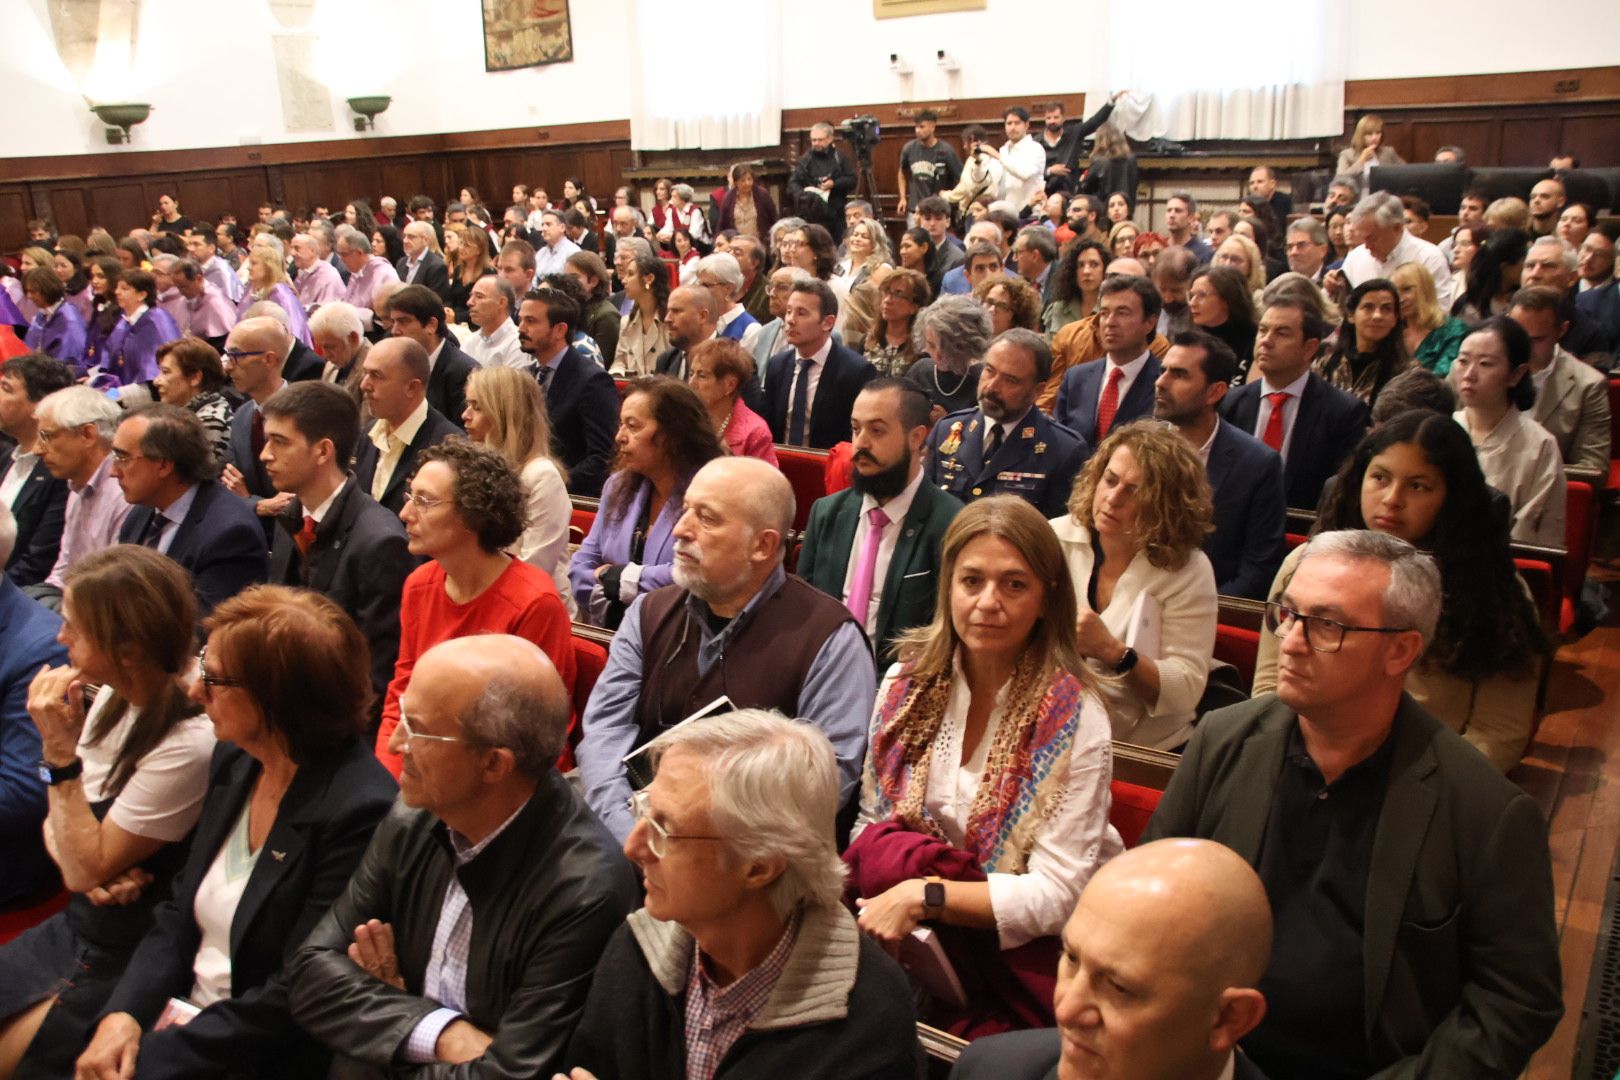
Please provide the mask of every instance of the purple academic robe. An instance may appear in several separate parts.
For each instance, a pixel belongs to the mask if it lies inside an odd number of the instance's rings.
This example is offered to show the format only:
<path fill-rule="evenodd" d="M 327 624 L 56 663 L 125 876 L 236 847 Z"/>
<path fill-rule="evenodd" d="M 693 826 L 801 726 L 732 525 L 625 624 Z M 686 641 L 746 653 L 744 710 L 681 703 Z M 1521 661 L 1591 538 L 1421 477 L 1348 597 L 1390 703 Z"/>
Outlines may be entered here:
<path fill-rule="evenodd" d="M 77 293 L 68 294 L 68 300 L 79 312 L 83 322 L 88 326 L 94 309 L 94 296 L 91 286 L 87 285 Z"/>
<path fill-rule="evenodd" d="M 37 314 L 25 334 L 24 341 L 28 347 L 71 365 L 82 375 L 86 365 L 86 326 L 76 307 L 65 301 L 59 304 L 55 312 L 47 319 L 44 312 Z"/>
<path fill-rule="evenodd" d="M 306 346 L 313 346 L 306 317 L 302 305 L 292 287 L 284 283 L 277 283 L 262 299 L 274 302 L 284 310 L 288 316 L 290 330 L 294 337 Z M 238 317 L 241 318 L 248 308 L 256 302 L 252 292 L 248 291 L 243 294 L 237 305 Z"/>
<path fill-rule="evenodd" d="M 156 355 L 158 347 L 181 336 L 172 318 L 164 310 L 148 308 L 133 325 L 125 318 L 120 318 L 106 342 L 100 363 L 104 375 L 116 380 L 112 385 L 125 385 L 149 381 L 159 373 Z"/>

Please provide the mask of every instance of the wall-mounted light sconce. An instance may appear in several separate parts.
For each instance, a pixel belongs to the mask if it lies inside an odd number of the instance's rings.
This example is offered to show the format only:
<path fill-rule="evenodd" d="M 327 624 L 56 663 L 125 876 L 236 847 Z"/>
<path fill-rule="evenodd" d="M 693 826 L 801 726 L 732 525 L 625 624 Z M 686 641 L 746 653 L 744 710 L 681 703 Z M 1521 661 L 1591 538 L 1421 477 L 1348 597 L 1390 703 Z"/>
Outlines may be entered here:
<path fill-rule="evenodd" d="M 105 136 L 109 144 L 114 145 L 130 143 L 130 128 L 145 121 L 152 111 L 152 105 L 143 103 L 117 103 L 91 106 L 91 111 L 106 125 Z"/>
<path fill-rule="evenodd" d="M 360 114 L 353 120 L 355 131 L 375 130 L 375 116 L 385 111 L 391 105 L 391 97 L 383 95 L 351 97 L 346 102 L 354 112 Z"/>

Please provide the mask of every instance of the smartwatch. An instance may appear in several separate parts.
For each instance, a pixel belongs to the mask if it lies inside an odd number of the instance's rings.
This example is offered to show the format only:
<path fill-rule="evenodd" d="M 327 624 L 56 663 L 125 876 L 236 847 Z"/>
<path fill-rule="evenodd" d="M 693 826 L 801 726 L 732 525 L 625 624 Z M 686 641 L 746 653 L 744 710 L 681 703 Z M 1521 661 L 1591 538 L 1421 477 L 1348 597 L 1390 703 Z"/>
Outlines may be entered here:
<path fill-rule="evenodd" d="M 79 778 L 83 771 L 83 763 L 81 758 L 75 757 L 70 763 L 60 766 L 54 766 L 42 759 L 39 764 L 39 773 L 41 780 L 50 786 L 55 786 L 65 782 Z"/>
<path fill-rule="evenodd" d="M 1121 658 L 1113 668 L 1113 673 L 1117 675 L 1125 675 L 1137 665 L 1139 657 L 1137 652 L 1134 648 L 1127 646 Z"/>
<path fill-rule="evenodd" d="M 924 890 L 924 908 L 923 917 L 927 920 L 934 920 L 943 916 L 945 907 L 945 886 L 942 879 L 936 876 L 925 879 Z"/>

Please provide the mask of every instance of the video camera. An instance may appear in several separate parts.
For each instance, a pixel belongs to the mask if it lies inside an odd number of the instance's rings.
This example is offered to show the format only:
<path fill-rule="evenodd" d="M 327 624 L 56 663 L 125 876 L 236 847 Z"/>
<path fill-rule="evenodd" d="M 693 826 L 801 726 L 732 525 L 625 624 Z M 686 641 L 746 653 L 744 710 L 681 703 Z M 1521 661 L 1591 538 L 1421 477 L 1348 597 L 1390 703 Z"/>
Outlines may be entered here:
<path fill-rule="evenodd" d="M 879 122 L 875 116 L 867 114 L 845 119 L 840 122 L 837 129 L 851 145 L 862 162 L 870 162 L 872 150 L 881 139 Z"/>

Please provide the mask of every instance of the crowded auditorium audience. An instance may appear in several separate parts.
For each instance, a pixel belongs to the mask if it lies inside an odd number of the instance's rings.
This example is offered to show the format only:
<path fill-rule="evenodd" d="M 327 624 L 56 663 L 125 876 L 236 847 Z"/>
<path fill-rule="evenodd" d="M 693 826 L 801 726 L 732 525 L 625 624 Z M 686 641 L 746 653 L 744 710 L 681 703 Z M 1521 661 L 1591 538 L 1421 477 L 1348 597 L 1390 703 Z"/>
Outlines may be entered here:
<path fill-rule="evenodd" d="M 1517 1077 L 1563 1013 L 1547 824 L 1512 772 L 1535 744 L 1557 647 L 1577 637 L 1556 609 L 1603 610 L 1583 559 L 1612 456 L 1611 369 L 1620 358 L 1614 220 L 1571 161 L 1523 184 L 1463 187 L 1459 214 L 1391 185 L 1384 119 L 1365 114 L 1313 181 L 1246 160 L 1228 199 L 1141 182 L 1127 96 L 1082 121 L 1045 102 L 949 137 L 926 108 L 882 184 L 818 121 L 793 163 L 724 161 L 592 198 L 580 179 L 479 191 L 336 193 L 347 201 L 193 220 L 168 191 L 137 229 L 61 236 L 43 219 L 0 273 L 0 319 L 15 331 L 0 366 L 0 914 L 0 1070 L 7 1077 L 410 1076 L 914 1079 L 939 1040 L 961 1049 L 955 1078 Z M 1156 761 L 1168 785 L 1130 826 L 1117 761 Z"/>

